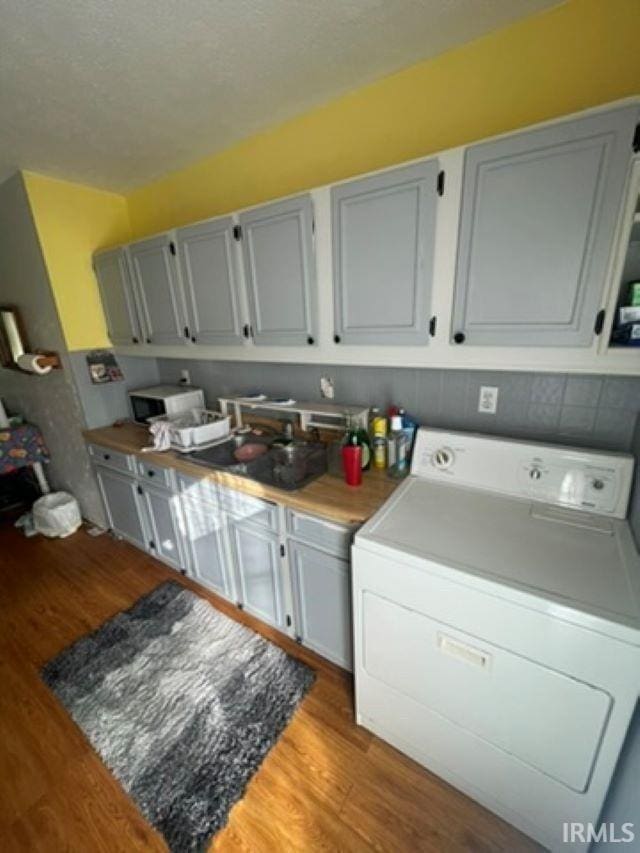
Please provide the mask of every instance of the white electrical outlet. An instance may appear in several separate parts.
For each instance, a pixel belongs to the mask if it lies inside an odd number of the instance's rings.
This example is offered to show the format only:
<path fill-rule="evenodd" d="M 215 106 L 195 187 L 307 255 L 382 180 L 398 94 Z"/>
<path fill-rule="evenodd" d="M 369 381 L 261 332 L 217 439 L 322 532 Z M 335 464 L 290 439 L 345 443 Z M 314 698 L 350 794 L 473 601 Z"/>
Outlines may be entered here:
<path fill-rule="evenodd" d="M 191 384 L 190 377 L 190 371 L 187 369 L 182 369 L 180 372 L 180 384 L 189 385 Z"/>
<path fill-rule="evenodd" d="M 480 388 L 478 404 L 478 413 L 495 414 L 497 410 L 499 388 L 492 386 L 481 386 Z"/>
<path fill-rule="evenodd" d="M 334 382 L 332 378 L 327 376 L 321 376 L 320 381 L 320 388 L 322 397 L 326 399 L 334 399 L 335 390 L 334 387 Z"/>

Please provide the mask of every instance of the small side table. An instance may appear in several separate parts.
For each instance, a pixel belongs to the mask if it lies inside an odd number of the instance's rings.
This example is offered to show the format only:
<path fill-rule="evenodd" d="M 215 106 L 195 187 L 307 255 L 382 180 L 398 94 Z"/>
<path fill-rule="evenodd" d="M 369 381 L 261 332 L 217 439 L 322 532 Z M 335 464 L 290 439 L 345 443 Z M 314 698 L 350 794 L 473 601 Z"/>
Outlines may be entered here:
<path fill-rule="evenodd" d="M 43 464 L 49 461 L 50 456 L 42 435 L 38 427 L 31 424 L 23 424 L 19 426 L 6 429 L 0 429 L 0 476 L 14 472 L 19 468 L 28 466 L 32 468 L 42 494 L 46 494 L 51 491 L 45 474 Z"/>

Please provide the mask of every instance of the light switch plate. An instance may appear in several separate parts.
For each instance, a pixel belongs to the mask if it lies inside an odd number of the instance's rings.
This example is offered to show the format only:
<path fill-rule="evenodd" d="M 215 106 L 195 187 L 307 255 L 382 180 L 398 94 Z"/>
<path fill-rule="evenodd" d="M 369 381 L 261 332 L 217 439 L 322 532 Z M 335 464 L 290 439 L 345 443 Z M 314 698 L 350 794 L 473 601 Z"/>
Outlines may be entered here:
<path fill-rule="evenodd" d="M 333 399 L 335 394 L 334 385 L 334 381 L 332 377 L 326 376 L 321 376 L 320 381 L 320 388 L 322 397 L 326 399 Z"/>
<path fill-rule="evenodd" d="M 481 386 L 480 389 L 478 405 L 478 412 L 488 414 L 495 414 L 497 410 L 499 388 L 494 386 Z"/>

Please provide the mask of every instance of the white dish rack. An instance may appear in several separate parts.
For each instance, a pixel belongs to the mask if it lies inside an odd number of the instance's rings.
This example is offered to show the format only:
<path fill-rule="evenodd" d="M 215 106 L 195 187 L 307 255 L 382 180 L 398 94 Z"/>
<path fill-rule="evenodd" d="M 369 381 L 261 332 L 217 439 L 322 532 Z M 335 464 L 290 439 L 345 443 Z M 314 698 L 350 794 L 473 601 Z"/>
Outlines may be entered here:
<path fill-rule="evenodd" d="M 203 449 L 224 440 L 230 433 L 230 416 L 202 408 L 193 408 L 175 415 L 165 416 L 157 416 L 149 419 L 149 423 L 165 422 L 169 424 L 169 436 L 172 449 L 182 452 L 190 452 L 195 449 Z"/>

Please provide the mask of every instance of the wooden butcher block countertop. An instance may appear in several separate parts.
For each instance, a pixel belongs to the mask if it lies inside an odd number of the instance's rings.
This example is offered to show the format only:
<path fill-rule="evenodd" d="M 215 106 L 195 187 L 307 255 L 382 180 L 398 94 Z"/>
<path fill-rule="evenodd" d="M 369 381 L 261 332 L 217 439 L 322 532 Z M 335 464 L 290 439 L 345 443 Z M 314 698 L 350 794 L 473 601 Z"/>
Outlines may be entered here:
<path fill-rule="evenodd" d="M 83 431 L 86 441 L 125 453 L 138 455 L 151 465 L 173 468 L 191 477 L 211 480 L 244 493 L 276 502 L 300 511 L 316 515 L 345 524 L 361 524 L 377 511 L 397 487 L 398 481 L 390 480 L 384 471 L 373 470 L 363 473 L 363 484 L 358 487 L 347 486 L 343 480 L 327 473 L 298 491 L 286 491 L 221 471 L 206 468 L 188 461 L 184 455 L 173 451 L 141 453 L 142 448 L 150 444 L 150 435 L 144 427 L 130 422 L 119 426 L 105 427 Z"/>

